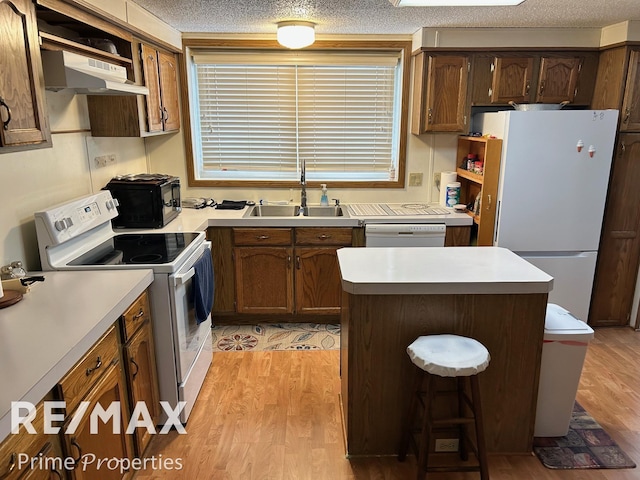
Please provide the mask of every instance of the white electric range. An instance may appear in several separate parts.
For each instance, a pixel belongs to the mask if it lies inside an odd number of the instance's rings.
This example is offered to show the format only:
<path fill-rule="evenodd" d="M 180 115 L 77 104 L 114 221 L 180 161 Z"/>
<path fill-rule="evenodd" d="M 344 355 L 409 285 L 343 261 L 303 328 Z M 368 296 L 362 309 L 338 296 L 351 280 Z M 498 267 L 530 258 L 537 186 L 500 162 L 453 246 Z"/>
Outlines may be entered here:
<path fill-rule="evenodd" d="M 211 318 L 199 323 L 195 317 L 193 289 L 194 265 L 210 246 L 202 232 L 161 233 L 152 231 L 143 233 L 121 233 L 112 229 L 111 219 L 117 216 L 117 203 L 107 190 L 68 202 L 34 213 L 42 270 L 128 269 L 148 268 L 154 271 L 154 280 L 150 287 L 150 298 L 159 386 L 160 401 L 168 401 L 174 410 L 180 401 L 186 402 L 179 419 L 186 424 L 212 359 L 212 351 L 207 346 L 210 334 Z M 160 423 L 167 420 L 166 415 Z"/>

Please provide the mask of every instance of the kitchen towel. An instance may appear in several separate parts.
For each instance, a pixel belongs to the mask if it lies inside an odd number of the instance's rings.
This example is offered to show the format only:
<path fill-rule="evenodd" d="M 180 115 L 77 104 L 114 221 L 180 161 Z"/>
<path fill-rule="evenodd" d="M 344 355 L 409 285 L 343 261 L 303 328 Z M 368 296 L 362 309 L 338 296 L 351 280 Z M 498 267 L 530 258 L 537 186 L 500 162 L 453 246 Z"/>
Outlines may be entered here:
<path fill-rule="evenodd" d="M 447 196 L 446 187 L 448 184 L 456 182 L 457 178 L 457 173 L 453 171 L 442 171 L 441 174 L 439 189 L 440 190 L 439 201 L 439 205 L 443 207 L 447 207 Z"/>
<path fill-rule="evenodd" d="M 204 252 L 194 264 L 193 290 L 196 321 L 199 324 L 206 320 L 211 312 L 213 306 L 214 296 L 214 275 L 211 252 L 209 248 L 205 248 Z"/>
<path fill-rule="evenodd" d="M 221 209 L 240 210 L 244 208 L 246 206 L 247 202 L 246 200 L 240 201 L 235 201 L 223 200 L 222 202 L 217 204 L 215 209 Z"/>

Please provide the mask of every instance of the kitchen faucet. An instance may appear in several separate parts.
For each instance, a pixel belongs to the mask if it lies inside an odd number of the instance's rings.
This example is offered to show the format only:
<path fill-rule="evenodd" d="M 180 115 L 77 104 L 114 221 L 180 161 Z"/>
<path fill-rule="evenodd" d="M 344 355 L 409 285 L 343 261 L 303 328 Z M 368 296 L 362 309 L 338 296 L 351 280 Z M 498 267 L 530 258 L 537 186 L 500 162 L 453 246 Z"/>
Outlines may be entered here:
<path fill-rule="evenodd" d="M 306 183 L 306 161 L 303 159 L 301 159 L 301 178 L 300 182 L 301 186 L 301 194 L 300 207 L 298 215 L 301 216 L 307 216 L 308 214 L 307 204 Z"/>

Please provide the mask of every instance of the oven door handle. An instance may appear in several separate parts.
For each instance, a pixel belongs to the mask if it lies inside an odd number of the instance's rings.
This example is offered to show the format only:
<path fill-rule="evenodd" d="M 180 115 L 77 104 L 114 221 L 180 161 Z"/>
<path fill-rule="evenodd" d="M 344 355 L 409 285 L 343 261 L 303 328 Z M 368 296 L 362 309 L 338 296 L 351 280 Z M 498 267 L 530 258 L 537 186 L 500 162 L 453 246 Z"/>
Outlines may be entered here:
<path fill-rule="evenodd" d="M 194 276 L 195 272 L 195 268 L 190 268 L 187 272 L 183 274 L 179 274 L 174 276 L 175 281 L 174 279 L 175 286 L 177 286 L 185 283 Z"/>

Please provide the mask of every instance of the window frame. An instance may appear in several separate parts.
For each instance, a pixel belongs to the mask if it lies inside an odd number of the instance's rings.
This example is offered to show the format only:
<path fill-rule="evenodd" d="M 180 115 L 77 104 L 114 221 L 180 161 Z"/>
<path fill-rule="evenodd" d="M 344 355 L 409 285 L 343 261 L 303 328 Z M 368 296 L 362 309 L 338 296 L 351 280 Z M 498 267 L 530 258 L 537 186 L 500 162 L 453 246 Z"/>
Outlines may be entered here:
<path fill-rule="evenodd" d="M 183 130 L 188 178 L 188 186 L 194 187 L 291 188 L 297 186 L 299 182 L 287 180 L 280 181 L 262 180 L 239 180 L 197 179 L 195 175 L 196 171 L 191 120 L 191 104 L 196 101 L 196 92 L 189 91 L 189 81 L 187 69 L 189 68 L 189 56 L 196 50 L 218 49 L 253 50 L 263 49 L 276 50 L 284 50 L 277 42 L 264 40 L 183 39 L 183 60 L 181 64 L 181 94 L 184 126 Z M 402 74 L 401 80 L 399 140 L 397 179 L 393 181 L 367 181 L 363 182 L 343 181 L 332 181 L 331 184 L 339 188 L 404 188 L 407 156 L 408 112 L 410 97 L 411 41 L 390 40 L 372 41 L 361 40 L 357 41 L 333 41 L 325 40 L 315 42 L 312 47 L 308 47 L 304 50 L 367 50 L 400 52 L 402 56 L 401 60 Z M 308 181 L 308 187 L 319 187 L 324 181 Z"/>

